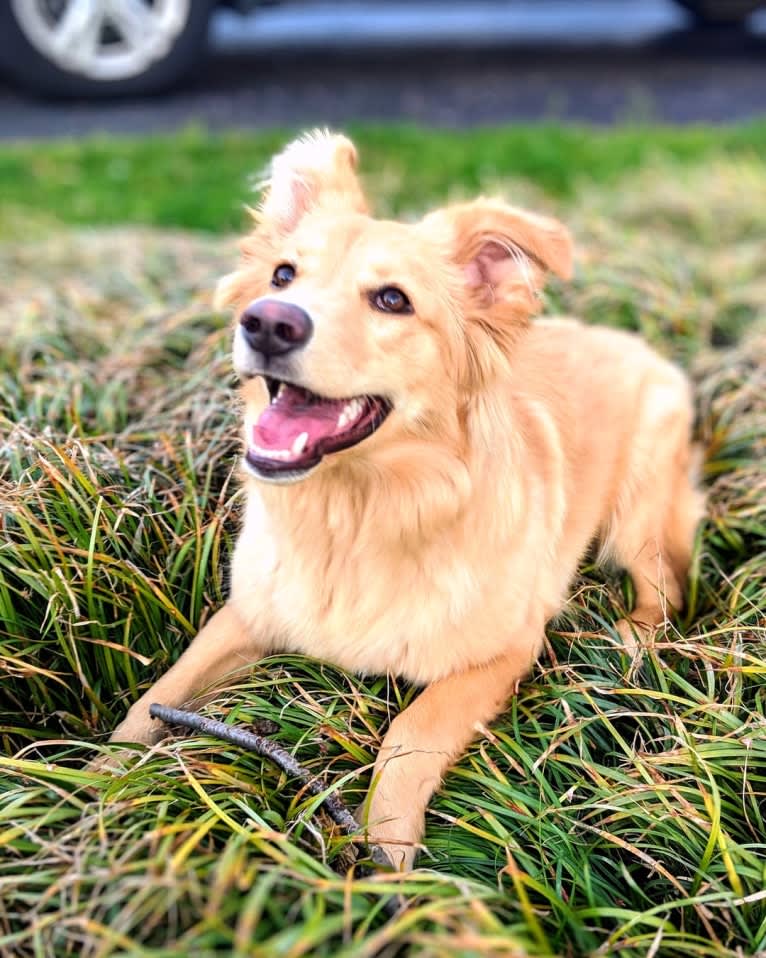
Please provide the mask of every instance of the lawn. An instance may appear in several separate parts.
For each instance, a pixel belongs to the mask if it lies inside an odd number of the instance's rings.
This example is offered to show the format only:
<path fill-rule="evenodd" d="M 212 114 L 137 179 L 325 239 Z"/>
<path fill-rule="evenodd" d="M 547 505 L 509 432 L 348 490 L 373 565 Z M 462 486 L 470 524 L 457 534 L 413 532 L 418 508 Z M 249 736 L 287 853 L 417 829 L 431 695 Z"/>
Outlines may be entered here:
<path fill-rule="evenodd" d="M 549 627 L 547 655 L 503 715 L 448 776 L 431 805 L 421 869 L 410 876 L 352 877 L 349 839 L 334 833 L 314 798 L 266 761 L 205 737 L 176 735 L 154 750 L 126 758 L 118 776 L 84 769 L 132 700 L 171 662 L 226 595 L 226 566 L 242 501 L 236 483 L 237 427 L 226 318 L 211 310 L 211 287 L 233 263 L 248 177 L 284 139 L 282 135 L 211 137 L 194 131 L 176 139 L 12 147 L 0 151 L 0 669 L 0 955 L 27 956 L 466 956 L 750 956 L 766 954 L 766 175 L 766 125 L 726 129 L 587 131 L 538 128 L 458 134 L 384 128 L 356 130 L 370 187 L 383 211 L 414 215 L 433 202 L 485 189 L 555 214 L 571 225 L 579 250 L 576 278 L 548 289 L 546 308 L 641 331 L 658 349 L 685 365 L 694 377 L 709 513 L 698 538 L 686 609 L 635 668 L 615 650 L 612 626 L 632 600 L 629 581 L 584 564 L 566 613 Z M 370 764 L 390 716 L 417 692 L 385 677 L 363 680 L 320 662 L 282 655 L 260 664 L 206 707 L 206 714 L 267 731 L 354 807 L 369 784 Z M 398 892 L 409 906 L 393 918 L 385 907 Z"/>

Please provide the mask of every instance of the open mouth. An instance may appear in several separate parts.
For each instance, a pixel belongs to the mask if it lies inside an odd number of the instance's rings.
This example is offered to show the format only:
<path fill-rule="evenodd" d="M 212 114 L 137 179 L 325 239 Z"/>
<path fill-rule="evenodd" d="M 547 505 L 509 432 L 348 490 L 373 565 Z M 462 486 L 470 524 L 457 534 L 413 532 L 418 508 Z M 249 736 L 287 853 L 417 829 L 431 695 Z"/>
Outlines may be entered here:
<path fill-rule="evenodd" d="M 340 399 L 324 398 L 299 386 L 269 377 L 264 377 L 271 401 L 251 428 L 246 455 L 246 462 L 257 475 L 276 480 L 294 480 L 300 478 L 317 465 L 325 455 L 345 449 L 357 444 L 377 430 L 391 411 L 391 405 L 385 398 L 367 395 Z"/>

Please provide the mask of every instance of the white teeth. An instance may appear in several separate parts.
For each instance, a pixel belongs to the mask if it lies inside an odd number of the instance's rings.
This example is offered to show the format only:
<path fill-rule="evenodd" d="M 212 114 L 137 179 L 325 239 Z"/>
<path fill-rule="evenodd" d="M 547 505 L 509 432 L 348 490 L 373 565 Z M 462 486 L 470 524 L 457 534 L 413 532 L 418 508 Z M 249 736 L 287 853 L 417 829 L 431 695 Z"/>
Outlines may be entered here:
<path fill-rule="evenodd" d="M 283 450 L 267 449 L 254 444 L 251 447 L 251 451 L 256 455 L 262 458 L 278 460 L 288 460 L 301 454 L 307 446 L 309 436 L 307 432 L 302 432 L 295 440 L 290 450 Z"/>
<path fill-rule="evenodd" d="M 286 385 L 285 383 L 281 383 L 279 387 L 276 396 L 276 398 L 280 398 L 286 389 Z"/>
<path fill-rule="evenodd" d="M 261 458 L 286 460 L 291 458 L 292 454 L 289 450 L 277 450 L 265 449 L 256 445 L 252 445 L 252 451 Z"/>
<path fill-rule="evenodd" d="M 361 415 L 364 409 L 364 403 L 360 398 L 355 398 L 347 403 L 338 417 L 337 428 L 342 429 L 356 421 Z"/>

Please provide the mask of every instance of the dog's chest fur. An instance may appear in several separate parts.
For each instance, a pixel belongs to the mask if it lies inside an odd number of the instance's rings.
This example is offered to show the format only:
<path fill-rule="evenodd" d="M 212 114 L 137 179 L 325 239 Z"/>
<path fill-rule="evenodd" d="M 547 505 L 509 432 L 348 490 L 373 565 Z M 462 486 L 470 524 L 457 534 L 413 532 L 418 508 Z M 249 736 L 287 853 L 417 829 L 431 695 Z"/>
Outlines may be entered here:
<path fill-rule="evenodd" d="M 449 524 L 444 536 L 437 533 L 415 540 L 396 536 L 397 501 L 391 500 L 389 512 L 377 510 L 376 522 L 360 521 L 352 505 L 297 499 L 306 508 L 287 514 L 269 507 L 269 497 L 253 486 L 250 490 L 245 522 L 233 560 L 231 600 L 255 638 L 267 641 L 272 648 L 301 652 L 360 673 L 391 673 L 425 684 L 457 670 L 490 660 L 504 649 L 517 621 L 529 615 L 530 600 L 535 592 L 535 570 L 523 569 L 525 552 L 498 541 L 502 539 L 503 518 L 490 528 L 479 529 L 468 515 Z"/>

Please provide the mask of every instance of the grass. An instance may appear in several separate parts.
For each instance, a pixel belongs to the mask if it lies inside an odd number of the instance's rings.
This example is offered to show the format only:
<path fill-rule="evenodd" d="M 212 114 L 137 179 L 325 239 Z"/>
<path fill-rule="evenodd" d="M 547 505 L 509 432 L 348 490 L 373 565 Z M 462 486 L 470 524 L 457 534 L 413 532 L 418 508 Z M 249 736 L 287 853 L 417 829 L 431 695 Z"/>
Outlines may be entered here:
<path fill-rule="evenodd" d="M 106 143 L 38 148 L 39 196 L 23 180 L 25 147 L 0 154 L 0 192 L 13 183 L 15 238 L 0 244 L 0 673 L 0 954 L 24 956 L 441 956 L 746 956 L 766 953 L 766 273 L 766 173 L 751 149 L 761 130 L 662 132 L 651 143 L 629 133 L 593 135 L 613 158 L 587 175 L 586 150 L 572 157 L 578 176 L 549 179 L 567 132 L 552 131 L 549 167 L 517 145 L 532 133 L 480 134 L 476 153 L 502 157 L 517 143 L 515 175 L 500 182 L 499 161 L 470 166 L 470 141 L 404 131 L 402 155 L 381 130 L 365 135 L 382 167 L 373 183 L 385 208 L 409 209 L 450 192 L 504 187 L 516 200 L 552 210 L 572 225 L 581 253 L 576 280 L 549 290 L 549 307 L 636 329 L 689 368 L 696 383 L 710 515 L 699 534 L 686 612 L 633 672 L 604 636 L 631 599 L 630 582 L 584 565 L 567 612 L 549 631 L 548 654 L 505 713 L 448 776 L 429 811 L 423 869 L 407 877 L 348 877 L 348 842 L 311 814 L 317 803 L 267 763 L 204 737 L 178 737 L 127 762 L 120 777 L 87 771 L 83 764 L 136 695 L 171 662 L 226 594 L 226 565 L 241 503 L 232 474 L 238 448 L 225 319 L 211 312 L 210 289 L 235 256 L 230 239 L 143 227 L 50 230 L 49 210 L 63 221 L 123 219 L 224 230 L 238 220 L 243 180 L 214 167 L 226 144 L 193 134 L 179 145 L 183 176 L 138 162 L 137 157 L 169 156 L 170 140 L 113 148 L 135 159 L 121 194 L 93 213 L 110 192 L 96 173 L 108 166 Z M 262 663 L 208 707 L 210 714 L 264 727 L 355 805 L 363 796 L 375 750 L 390 716 L 416 693 L 385 678 L 363 680 L 306 658 L 281 656 Z M 408 194 L 404 169 L 417 148 L 431 159 Z M 408 911 L 389 919 L 382 908 L 396 891 L 408 898 Z M 213 199 L 177 185 L 197 180 L 220 181 Z M 265 137 L 252 152 L 263 158 L 277 140 Z M 144 200 L 135 186 L 141 166 L 148 180 Z M 48 226 L 35 232 L 35 208 Z"/>
<path fill-rule="evenodd" d="M 243 224 L 242 206 L 254 171 L 260 170 L 286 139 L 287 133 L 231 133 L 214 136 L 191 128 L 182 135 L 122 140 L 106 137 L 44 146 L 34 143 L 5 147 L 0 154 L 0 193 L 7 218 L 19 210 L 26 223 L 31 213 L 73 224 L 136 223 L 217 231 L 238 230 Z M 682 165 L 748 157 L 756 159 L 766 153 L 766 121 L 733 127 L 648 128 L 639 126 L 607 131 L 540 125 L 478 130 L 463 133 L 427 131 L 412 127 L 350 127 L 362 153 L 364 170 L 389 213 L 413 213 L 457 188 L 470 194 L 498 177 L 527 177 L 555 196 L 570 197 L 583 179 L 605 186 L 654 158 L 664 158 Z"/>

